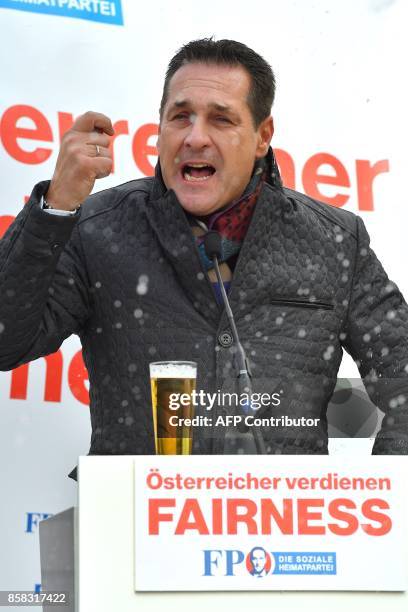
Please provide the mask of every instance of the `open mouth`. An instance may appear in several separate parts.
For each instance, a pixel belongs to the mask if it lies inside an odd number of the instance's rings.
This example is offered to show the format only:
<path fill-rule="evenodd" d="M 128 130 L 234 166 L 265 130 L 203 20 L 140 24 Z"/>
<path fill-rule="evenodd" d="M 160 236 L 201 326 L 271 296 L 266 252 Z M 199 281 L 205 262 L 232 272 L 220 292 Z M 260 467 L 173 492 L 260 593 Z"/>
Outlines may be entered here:
<path fill-rule="evenodd" d="M 187 163 L 182 166 L 181 172 L 184 180 L 191 182 L 202 182 L 207 180 L 211 178 L 217 170 L 210 164 L 202 163 Z"/>

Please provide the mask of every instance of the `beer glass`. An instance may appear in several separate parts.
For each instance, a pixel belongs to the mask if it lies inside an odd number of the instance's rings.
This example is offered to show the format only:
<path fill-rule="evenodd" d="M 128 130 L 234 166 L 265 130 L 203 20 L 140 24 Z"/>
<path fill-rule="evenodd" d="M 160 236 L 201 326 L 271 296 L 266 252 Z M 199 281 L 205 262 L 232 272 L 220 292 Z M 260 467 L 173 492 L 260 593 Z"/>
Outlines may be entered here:
<path fill-rule="evenodd" d="M 186 419 L 191 420 L 194 416 L 194 408 L 191 398 L 191 392 L 196 388 L 197 363 L 188 361 L 167 361 L 150 363 L 150 373 L 155 443 L 156 455 L 189 455 L 192 451 L 192 426 Z"/>

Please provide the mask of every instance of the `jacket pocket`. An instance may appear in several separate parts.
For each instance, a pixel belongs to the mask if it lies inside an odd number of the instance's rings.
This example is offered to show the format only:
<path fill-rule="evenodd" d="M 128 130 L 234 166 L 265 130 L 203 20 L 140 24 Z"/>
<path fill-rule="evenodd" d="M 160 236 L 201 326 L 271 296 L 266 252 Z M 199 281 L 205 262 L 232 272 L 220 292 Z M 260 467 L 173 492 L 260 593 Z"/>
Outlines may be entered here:
<path fill-rule="evenodd" d="M 277 305 L 295 307 L 308 308 L 315 309 L 334 310 L 334 304 L 328 302 L 314 301 L 309 301 L 293 299 L 287 298 L 288 299 L 282 298 L 269 299 L 269 304 L 273 305 Z"/>

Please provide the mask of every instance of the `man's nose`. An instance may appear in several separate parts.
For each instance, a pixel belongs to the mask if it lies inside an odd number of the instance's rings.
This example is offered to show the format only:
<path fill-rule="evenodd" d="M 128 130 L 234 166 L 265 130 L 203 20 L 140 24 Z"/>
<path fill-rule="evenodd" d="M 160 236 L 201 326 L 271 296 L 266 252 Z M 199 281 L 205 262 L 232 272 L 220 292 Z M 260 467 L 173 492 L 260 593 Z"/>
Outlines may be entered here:
<path fill-rule="evenodd" d="M 209 132 L 205 121 L 201 119 L 194 115 L 192 115 L 189 129 L 184 141 L 186 146 L 190 147 L 194 149 L 200 149 L 209 146 L 211 143 Z"/>

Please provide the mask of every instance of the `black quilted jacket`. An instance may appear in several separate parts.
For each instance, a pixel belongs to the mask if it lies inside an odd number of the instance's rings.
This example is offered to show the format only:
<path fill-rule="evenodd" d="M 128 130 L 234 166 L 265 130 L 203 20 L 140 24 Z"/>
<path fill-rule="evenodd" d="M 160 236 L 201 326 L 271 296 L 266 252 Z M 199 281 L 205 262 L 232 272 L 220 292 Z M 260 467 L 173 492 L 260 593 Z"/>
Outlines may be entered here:
<path fill-rule="evenodd" d="M 80 335 L 85 363 L 89 371 L 92 431 L 90 454 L 141 454 L 154 452 L 148 362 L 168 360 L 192 360 L 198 363 L 197 388 L 212 392 L 236 391 L 232 349 L 226 314 L 217 303 L 211 284 L 201 264 L 188 220 L 173 191 L 165 191 L 158 165 L 155 178 L 140 179 L 91 195 L 75 217 L 57 217 L 40 209 L 40 197 L 48 190 L 48 180 L 36 185 L 29 200 L 1 241 L 0 370 L 6 370 L 58 350 L 63 340 L 73 333 Z M 327 454 L 326 407 L 334 389 L 343 347 L 354 357 L 372 400 L 386 413 L 373 453 L 408 454 L 408 356 L 408 308 L 396 286 L 388 278 L 369 246 L 369 239 L 362 220 L 350 212 L 325 205 L 284 187 L 273 174 L 262 190 L 235 269 L 229 296 L 237 326 L 251 363 L 254 392 L 281 392 L 281 406 L 263 410 L 262 415 L 320 418 L 318 427 L 262 427 L 267 453 Z M 194 453 L 239 452 L 248 435 L 208 427 L 195 430 Z M 213 410 L 213 418 L 225 409 L 220 405 Z"/>

